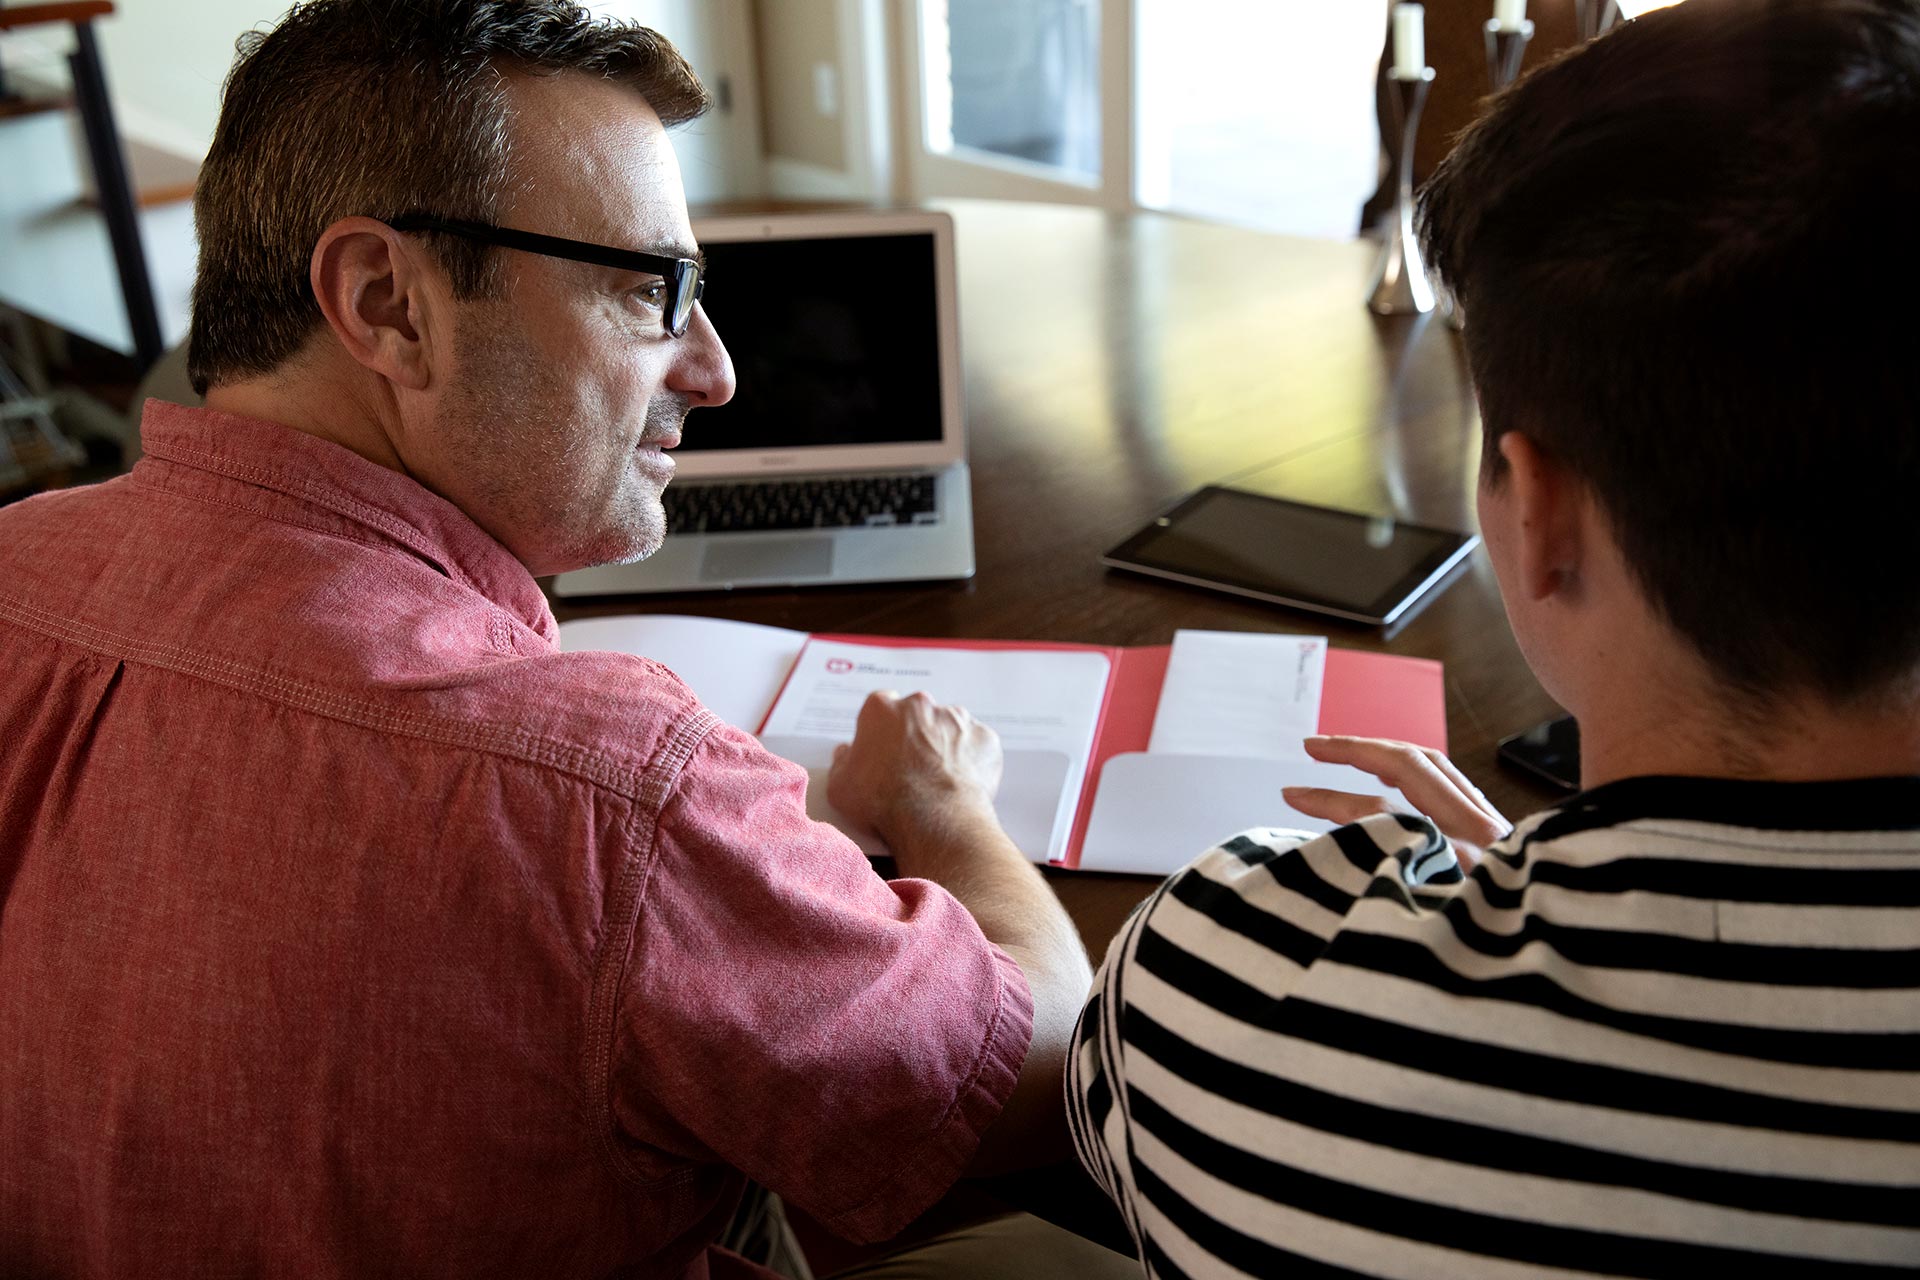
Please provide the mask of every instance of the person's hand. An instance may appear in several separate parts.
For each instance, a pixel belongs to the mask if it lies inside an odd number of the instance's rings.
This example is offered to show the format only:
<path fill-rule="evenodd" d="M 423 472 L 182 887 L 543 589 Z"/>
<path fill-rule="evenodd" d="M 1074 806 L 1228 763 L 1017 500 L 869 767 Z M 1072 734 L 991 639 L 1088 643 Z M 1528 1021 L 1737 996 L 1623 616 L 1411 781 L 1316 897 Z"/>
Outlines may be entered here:
<path fill-rule="evenodd" d="M 1470 869 L 1486 846 L 1505 836 L 1513 826 L 1443 753 L 1407 742 L 1340 736 L 1312 736 L 1303 741 L 1307 753 L 1317 761 L 1354 766 L 1398 790 L 1450 840 L 1463 864 Z M 1389 810 L 1384 798 L 1320 788 L 1291 787 L 1281 789 L 1285 802 L 1303 814 L 1343 824 Z"/>
<path fill-rule="evenodd" d="M 962 708 L 935 703 L 925 692 L 902 697 L 892 692 L 871 693 L 859 712 L 853 743 L 836 746 L 827 784 L 828 801 L 843 814 L 878 831 L 898 857 L 911 851 L 921 833 L 984 817 L 993 822 L 992 798 L 999 786 L 1003 763 L 998 734 Z"/>

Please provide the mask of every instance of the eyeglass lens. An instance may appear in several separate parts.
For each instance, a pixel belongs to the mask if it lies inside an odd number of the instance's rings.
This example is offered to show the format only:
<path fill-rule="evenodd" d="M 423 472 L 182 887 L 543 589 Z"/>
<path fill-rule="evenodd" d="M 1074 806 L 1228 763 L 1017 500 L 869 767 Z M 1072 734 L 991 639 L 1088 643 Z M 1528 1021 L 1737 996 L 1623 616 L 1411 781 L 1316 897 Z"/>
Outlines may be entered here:
<path fill-rule="evenodd" d="M 701 292 L 698 268 L 692 264 L 683 262 L 679 265 L 676 275 L 670 331 L 674 337 L 683 336 L 689 326 L 692 312 Z"/>

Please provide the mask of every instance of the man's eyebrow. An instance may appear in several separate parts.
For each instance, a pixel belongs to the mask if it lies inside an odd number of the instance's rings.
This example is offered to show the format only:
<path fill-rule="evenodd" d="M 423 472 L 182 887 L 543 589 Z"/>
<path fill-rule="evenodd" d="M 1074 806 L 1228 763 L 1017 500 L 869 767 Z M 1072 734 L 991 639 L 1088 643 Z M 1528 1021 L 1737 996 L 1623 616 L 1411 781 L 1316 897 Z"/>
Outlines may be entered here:
<path fill-rule="evenodd" d="M 627 246 L 609 245 L 605 247 L 622 249 L 627 252 L 638 252 L 661 258 L 677 259 L 690 258 L 696 262 L 699 273 L 704 276 L 706 269 L 706 256 L 704 250 L 677 242 L 656 243 L 636 249 Z M 612 269 L 643 274 L 656 274 L 648 269 L 637 265 L 623 266 Z"/>
<path fill-rule="evenodd" d="M 644 246 L 639 251 L 662 257 L 688 259 L 692 259 L 704 268 L 705 264 L 705 255 L 703 249 L 681 242 L 667 241 Z"/>
<path fill-rule="evenodd" d="M 706 256 L 703 249 L 676 242 L 651 244 L 639 251 L 658 257 L 673 259 L 691 259 L 696 262 L 698 271 L 704 276 L 706 269 Z"/>
<path fill-rule="evenodd" d="M 703 270 L 706 263 L 704 250 L 689 243 L 675 240 L 641 241 L 637 243 L 617 235 L 603 235 L 598 237 L 589 236 L 581 242 L 619 250 L 642 253 L 657 257 L 694 259 Z"/>

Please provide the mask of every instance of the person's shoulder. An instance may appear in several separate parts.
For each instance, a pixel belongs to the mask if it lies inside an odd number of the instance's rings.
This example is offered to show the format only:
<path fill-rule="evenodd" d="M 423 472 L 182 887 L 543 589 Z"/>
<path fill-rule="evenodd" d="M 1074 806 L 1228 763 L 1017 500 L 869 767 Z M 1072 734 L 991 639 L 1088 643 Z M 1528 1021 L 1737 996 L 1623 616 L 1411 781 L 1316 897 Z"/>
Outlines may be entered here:
<path fill-rule="evenodd" d="M 566 775 L 637 800 L 643 788 L 671 783 L 708 736 L 734 734 L 703 706 L 689 687 L 661 663 L 630 655 L 605 652 L 525 652 L 482 660 L 448 668 L 429 663 L 398 673 L 388 670 L 363 693 L 374 705 L 395 712 L 400 731 L 517 760 L 529 767 Z"/>
<path fill-rule="evenodd" d="M 13 560 L 24 573 L 51 563 L 64 563 L 86 549 L 88 542 L 122 533 L 130 503 L 138 500 L 125 475 L 97 483 L 37 492 L 0 506 L 0 566 Z"/>
<path fill-rule="evenodd" d="M 1395 916 L 1419 919 L 1444 906 L 1465 882 L 1462 867 L 1450 845 L 1424 816 L 1384 812 L 1319 834 L 1288 828 L 1249 828 L 1219 842 L 1167 879 L 1136 916 L 1136 936 L 1178 937 L 1181 946 L 1207 954 L 1220 945 L 1237 954 L 1233 937 L 1261 938 L 1304 968 L 1367 902 Z"/>
<path fill-rule="evenodd" d="M 667 727 L 694 721 L 715 722 L 686 683 L 660 662 L 630 654 L 594 651 L 554 652 L 493 665 L 488 685 L 503 704 L 502 710 L 518 723 L 589 750 L 610 751 L 621 755 L 650 754 L 653 736 Z"/>
<path fill-rule="evenodd" d="M 655 660 L 627 653 L 596 650 L 567 651 L 558 650 L 527 662 L 523 674 L 555 692 L 571 692 L 588 698 L 620 704 L 653 705 L 665 700 L 677 703 L 693 700 L 694 694 L 669 668 Z"/>
<path fill-rule="evenodd" d="M 650 774 L 671 781 L 685 768 L 733 776 L 781 774 L 777 785 L 804 784 L 805 771 L 767 752 L 748 726 L 731 725 L 706 708 L 691 688 L 663 663 L 618 651 L 556 652 L 501 664 L 495 669 L 500 699 L 487 713 L 563 746 L 583 759 L 608 764 L 630 778 Z"/>
<path fill-rule="evenodd" d="M 1317 870 L 1318 875 L 1351 882 L 1385 874 L 1415 888 L 1436 881 L 1451 867 L 1457 875 L 1458 863 L 1449 844 L 1428 819 L 1416 814 L 1385 812 L 1321 833 L 1289 828 L 1263 827 L 1246 829 L 1214 845 L 1172 878 L 1176 881 L 1197 877 L 1247 893 L 1265 893 L 1289 878 L 1275 873 L 1276 865 L 1291 859 Z"/>

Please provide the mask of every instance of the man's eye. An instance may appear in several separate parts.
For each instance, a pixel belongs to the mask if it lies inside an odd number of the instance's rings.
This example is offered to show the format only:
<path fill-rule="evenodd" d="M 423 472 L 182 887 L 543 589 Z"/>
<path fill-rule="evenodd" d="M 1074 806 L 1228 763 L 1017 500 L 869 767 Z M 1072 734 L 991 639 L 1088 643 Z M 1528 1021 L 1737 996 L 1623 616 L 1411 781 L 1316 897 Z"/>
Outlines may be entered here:
<path fill-rule="evenodd" d="M 655 280 L 642 285 L 631 291 L 631 296 L 640 303 L 652 309 L 662 309 L 666 306 L 668 298 L 668 288 L 665 280 Z"/>

